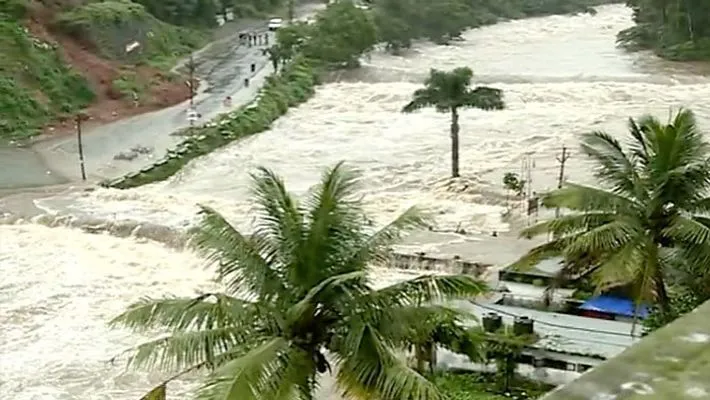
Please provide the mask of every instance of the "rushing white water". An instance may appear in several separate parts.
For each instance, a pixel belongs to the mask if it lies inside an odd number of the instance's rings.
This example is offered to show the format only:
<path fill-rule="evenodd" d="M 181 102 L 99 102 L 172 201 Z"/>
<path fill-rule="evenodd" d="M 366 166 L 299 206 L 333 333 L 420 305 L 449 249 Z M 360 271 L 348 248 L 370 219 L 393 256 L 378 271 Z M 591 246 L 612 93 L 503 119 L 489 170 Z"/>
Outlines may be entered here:
<path fill-rule="evenodd" d="M 698 73 L 700 68 L 662 62 L 646 54 L 627 55 L 614 47 L 614 34 L 630 24 L 629 11 L 621 6 L 607 6 L 595 16 L 553 17 L 510 22 L 467 32 L 465 41 L 448 46 L 421 45 L 402 58 L 375 53 L 363 68 L 341 82 L 323 85 L 313 99 L 276 122 L 271 130 L 192 162 L 182 173 L 168 181 L 129 191 L 101 190 L 39 201 L 38 205 L 50 211 L 81 213 L 97 218 L 142 220 L 180 228 L 192 222 L 197 201 L 215 205 L 244 228 L 249 227 L 248 174 L 257 166 L 268 166 L 284 176 L 291 191 L 304 192 L 316 181 L 323 168 L 343 159 L 363 172 L 363 192 L 374 216 L 383 221 L 408 205 L 420 205 L 434 214 L 440 227 L 462 226 L 468 230 L 501 231 L 508 227 L 499 219 L 503 198 L 499 182 L 504 171 L 519 171 L 522 156 L 530 151 L 535 162 L 533 186 L 538 192 L 555 184 L 557 166 L 554 157 L 564 143 L 574 151 L 566 169 L 570 180 L 586 180 L 588 167 L 574 149 L 579 134 L 598 128 L 622 135 L 626 117 L 650 112 L 664 118 L 671 107 L 690 106 L 706 128 L 710 118 L 710 81 Z M 36 226 L 0 226 L 0 398 L 17 400 L 56 399 L 136 399 L 159 376 L 123 375 L 121 366 L 108 366 L 105 361 L 140 338 L 105 328 L 105 321 L 139 296 L 167 293 L 189 293 L 210 288 L 209 273 L 202 270 L 196 257 L 152 243 Z M 445 179 L 449 171 L 448 116 L 427 110 L 406 116 L 398 112 L 431 68 L 450 68 L 470 65 L 481 82 L 504 89 L 508 108 L 498 112 L 467 110 L 461 116 L 462 181 L 450 186 Z M 178 394 L 190 387 L 184 382 L 178 384 Z"/>
<path fill-rule="evenodd" d="M 554 156 L 563 144 L 573 148 L 580 133 L 601 129 L 623 135 L 626 118 L 650 112 L 665 118 L 671 107 L 690 106 L 705 123 L 710 115 L 710 81 L 644 54 L 627 55 L 614 47 L 615 33 L 629 25 L 629 12 L 621 6 L 603 7 L 597 15 L 563 16 L 509 22 L 468 32 L 464 41 L 450 46 L 421 45 L 403 58 L 377 53 L 349 81 L 323 85 L 313 99 L 276 122 L 271 130 L 234 144 L 191 163 L 181 174 L 163 183 L 127 191 L 101 190 L 70 202 L 76 210 L 112 218 L 137 218 L 168 225 L 185 225 L 194 215 L 194 203 L 202 202 L 214 205 L 248 228 L 248 174 L 258 166 L 268 166 L 284 176 L 291 191 L 303 192 L 316 182 L 323 168 L 342 160 L 362 170 L 364 193 L 375 217 L 385 219 L 411 205 L 421 206 L 436 216 L 439 228 L 463 227 L 470 231 L 503 231 L 508 228 L 500 219 L 503 197 L 499 182 L 504 171 L 519 171 L 521 156 L 533 152 L 532 190 L 541 191 L 555 185 L 557 165 Z M 399 112 L 431 67 L 447 69 L 459 66 L 472 66 L 480 80 L 504 90 L 508 109 L 495 112 L 465 110 L 461 117 L 461 153 L 463 182 L 452 186 L 446 181 L 450 168 L 448 129 L 449 115 L 427 110 L 407 115 Z M 586 180 L 584 161 L 575 156 L 568 164 L 568 179 Z M 41 202 L 44 207 L 55 208 L 55 199 Z"/>

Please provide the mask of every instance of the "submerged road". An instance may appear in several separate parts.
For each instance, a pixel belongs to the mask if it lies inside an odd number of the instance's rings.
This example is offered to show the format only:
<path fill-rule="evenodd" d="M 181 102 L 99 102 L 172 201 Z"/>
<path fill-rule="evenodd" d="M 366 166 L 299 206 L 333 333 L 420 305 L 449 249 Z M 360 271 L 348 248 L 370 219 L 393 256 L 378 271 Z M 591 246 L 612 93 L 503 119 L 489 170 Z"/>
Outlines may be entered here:
<path fill-rule="evenodd" d="M 86 168 L 89 181 L 95 182 L 104 179 L 111 179 L 140 169 L 162 157 L 168 149 L 180 142 L 182 138 L 170 134 L 188 126 L 187 111 L 190 105 L 187 101 L 172 107 L 136 116 L 86 130 L 82 138 Z M 196 108 L 203 118 L 197 123 L 204 123 L 220 114 L 237 108 L 253 100 L 268 75 L 272 72 L 270 64 L 262 52 L 264 45 L 250 47 L 240 44 L 238 34 L 246 30 L 270 35 L 269 43 L 273 43 L 273 35 L 266 30 L 267 21 L 233 22 L 233 32 L 194 53 L 197 77 L 203 82 L 200 92 L 194 100 Z M 78 146 L 74 134 L 37 143 L 30 149 L 6 148 L 0 147 L 0 159 L 2 163 L 0 170 L 0 190 L 11 190 L 76 182 L 81 178 L 78 159 Z M 114 156 L 138 146 L 152 149 L 151 154 L 141 155 L 132 161 L 114 160 Z M 305 4 L 296 11 L 301 18 L 310 15 L 323 6 L 319 4 Z M 231 107 L 224 106 L 224 98 L 232 96 Z M 244 80 L 247 76 L 250 80 L 249 88 L 244 86 Z M 256 64 L 256 73 L 251 72 L 251 64 Z"/>

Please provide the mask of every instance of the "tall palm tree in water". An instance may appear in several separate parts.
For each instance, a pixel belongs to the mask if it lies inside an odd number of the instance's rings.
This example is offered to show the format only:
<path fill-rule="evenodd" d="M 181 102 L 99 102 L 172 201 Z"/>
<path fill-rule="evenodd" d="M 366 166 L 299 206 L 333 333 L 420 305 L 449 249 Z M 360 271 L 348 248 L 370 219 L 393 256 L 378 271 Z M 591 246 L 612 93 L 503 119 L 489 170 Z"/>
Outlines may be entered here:
<path fill-rule="evenodd" d="M 144 299 L 113 320 L 113 324 L 143 331 L 167 329 L 170 336 L 139 345 L 130 360 L 133 365 L 184 371 L 204 369 L 212 371 L 198 393 L 198 399 L 281 400 L 312 399 L 320 375 L 333 372 L 337 385 L 345 394 L 359 399 L 422 400 L 441 399 L 440 394 L 431 383 L 401 360 L 397 353 L 404 341 L 421 329 L 432 329 L 421 320 L 450 310 L 431 303 L 457 297 L 475 296 L 485 290 L 485 284 L 469 276 L 445 276 L 427 275 L 376 290 L 367 283 L 371 265 L 387 262 L 391 245 L 406 231 L 424 226 L 425 220 L 417 210 L 411 208 L 375 233 L 369 229 L 357 192 L 357 175 L 340 164 L 325 172 L 320 183 L 304 201 L 300 202 L 287 192 L 284 182 L 272 172 L 263 168 L 253 175 L 253 192 L 260 215 L 256 228 L 250 235 L 241 234 L 222 215 L 207 207 L 202 207 L 203 219 L 194 240 L 197 249 L 213 264 L 226 292 L 206 294 L 193 298 Z M 164 385 L 154 391 L 159 396 L 164 393 Z"/>
<path fill-rule="evenodd" d="M 448 72 L 432 69 L 424 84 L 424 88 L 416 90 L 411 101 L 403 107 L 402 112 L 410 113 L 422 108 L 433 107 L 439 112 L 451 114 L 450 134 L 451 138 L 452 178 L 460 177 L 459 168 L 459 110 L 463 108 L 477 108 L 485 110 L 502 110 L 505 106 L 502 91 L 498 89 L 480 86 L 473 89 L 470 88 L 473 75 L 472 69 L 465 67 L 460 67 Z"/>
<path fill-rule="evenodd" d="M 566 273 L 571 274 L 591 264 L 598 266 L 594 272 L 599 290 L 630 284 L 635 289 L 637 302 L 655 302 L 663 311 L 669 307 L 667 279 L 674 271 L 695 269 L 706 277 L 710 258 L 710 218 L 706 215 L 710 209 L 710 173 L 709 148 L 697 126 L 692 111 L 682 109 L 666 125 L 647 115 L 638 120 L 628 119 L 630 140 L 625 150 L 612 136 L 602 132 L 589 133 L 583 137 L 581 149 L 596 164 L 595 175 L 602 187 L 594 187 L 570 183 L 545 195 L 541 203 L 548 208 L 567 208 L 572 213 L 533 226 L 523 231 L 521 236 L 530 237 L 543 234 L 552 234 L 553 240 L 532 250 L 514 265 L 518 267 L 532 266 L 542 259 L 562 255 L 568 260 Z"/>

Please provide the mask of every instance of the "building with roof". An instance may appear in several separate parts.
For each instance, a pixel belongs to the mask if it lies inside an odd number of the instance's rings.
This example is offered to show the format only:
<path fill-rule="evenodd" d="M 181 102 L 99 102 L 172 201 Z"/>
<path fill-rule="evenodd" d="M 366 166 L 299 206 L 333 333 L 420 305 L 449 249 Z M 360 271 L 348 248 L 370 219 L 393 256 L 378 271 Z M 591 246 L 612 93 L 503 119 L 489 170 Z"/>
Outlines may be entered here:
<path fill-rule="evenodd" d="M 710 302 L 706 302 L 695 310 L 644 338 L 615 357 L 590 370 L 574 381 L 558 388 L 544 396 L 542 400 L 628 400 L 633 399 L 656 400 L 695 400 L 710 399 L 710 371 L 707 367 L 710 363 Z"/>
<path fill-rule="evenodd" d="M 600 364 L 606 360 L 616 356 L 639 340 L 637 335 L 632 336 L 632 324 L 627 322 L 588 318 L 571 315 L 538 311 L 530 309 L 493 304 L 482 304 L 465 301 L 457 301 L 454 305 L 475 315 L 479 321 L 488 314 L 495 313 L 501 316 L 505 324 L 512 325 L 516 317 L 528 317 L 534 321 L 534 333 L 540 337 L 534 344 L 527 346 L 519 363 L 539 368 L 543 368 L 581 373 Z M 480 366 L 470 362 L 466 356 L 440 350 L 438 357 L 438 365 L 443 368 L 451 368 L 479 370 Z M 577 377 L 574 373 L 566 377 L 567 381 Z"/>
<path fill-rule="evenodd" d="M 632 300 L 623 297 L 605 294 L 592 297 L 578 307 L 581 316 L 622 321 L 631 321 L 635 318 L 641 319 L 646 318 L 649 313 L 649 307 L 645 305 L 636 306 Z"/>

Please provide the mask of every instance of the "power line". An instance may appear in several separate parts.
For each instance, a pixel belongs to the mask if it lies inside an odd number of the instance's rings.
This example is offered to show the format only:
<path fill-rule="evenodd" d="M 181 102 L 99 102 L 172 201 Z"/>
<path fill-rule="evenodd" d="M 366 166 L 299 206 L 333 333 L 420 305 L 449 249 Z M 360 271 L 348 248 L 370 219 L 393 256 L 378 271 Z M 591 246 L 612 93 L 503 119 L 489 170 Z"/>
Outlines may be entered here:
<path fill-rule="evenodd" d="M 611 331 L 599 330 L 587 328 L 566 326 L 547 322 L 543 321 L 536 320 L 535 322 L 542 325 L 563 329 L 570 330 L 574 330 L 592 333 L 596 333 L 617 336 L 637 338 L 642 337 L 639 335 L 632 335 L 631 333 L 627 334 Z M 521 317 L 515 314 L 500 310 L 496 308 L 483 305 L 474 301 L 469 301 L 473 304 L 484 309 L 509 316 L 514 317 Z"/>

